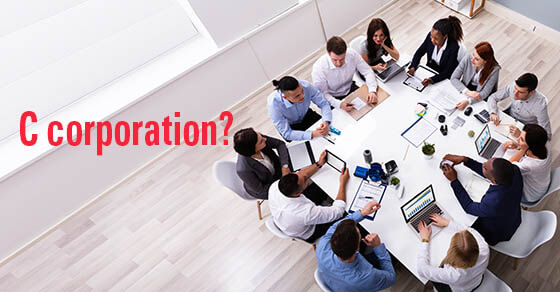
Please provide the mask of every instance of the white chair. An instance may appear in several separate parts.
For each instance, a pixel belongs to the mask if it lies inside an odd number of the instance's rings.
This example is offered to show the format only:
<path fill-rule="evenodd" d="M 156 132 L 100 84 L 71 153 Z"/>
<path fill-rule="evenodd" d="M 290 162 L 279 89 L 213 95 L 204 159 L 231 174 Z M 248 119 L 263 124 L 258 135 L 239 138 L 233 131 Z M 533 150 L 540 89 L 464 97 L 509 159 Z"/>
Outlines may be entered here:
<path fill-rule="evenodd" d="M 551 171 L 551 181 L 549 185 L 548 189 L 546 193 L 541 199 L 536 202 L 532 203 L 523 203 L 522 201 L 521 205 L 526 208 L 538 206 L 537 205 L 541 202 L 549 195 L 560 189 L 560 168 L 556 168 Z"/>
<path fill-rule="evenodd" d="M 327 292 L 332 292 L 320 278 L 318 271 L 318 269 L 316 269 L 314 273 L 314 277 L 317 284 L 320 288 L 322 291 Z"/>
<path fill-rule="evenodd" d="M 302 242 L 306 244 L 310 244 L 304 240 L 298 238 L 287 236 L 289 235 L 284 234 L 282 230 L 281 230 L 276 226 L 272 217 L 271 217 L 266 220 L 265 219 L 265 224 L 268 230 L 274 235 L 280 238 L 287 239 L 292 239 L 293 241 L 297 241 Z M 316 243 L 318 240 L 316 242 L 311 244 L 313 248 L 314 251 L 316 248 Z"/>
<path fill-rule="evenodd" d="M 351 48 L 357 52 L 360 53 L 360 46 L 363 41 L 366 40 L 366 36 L 365 35 L 361 35 L 359 36 L 358 36 L 351 41 L 350 40 L 349 47 Z M 358 87 L 361 87 L 364 83 L 365 85 L 365 80 L 362 79 L 358 74 L 359 73 L 354 73 L 353 79 Z"/>
<path fill-rule="evenodd" d="M 459 63 L 460 63 L 462 59 L 463 59 L 467 52 L 467 50 L 463 42 L 460 42 L 458 43 L 459 47 L 458 54 L 457 58 Z"/>
<path fill-rule="evenodd" d="M 257 206 L 258 216 L 259 220 L 262 220 L 261 204 L 265 201 L 253 197 L 247 193 L 243 186 L 243 182 L 237 174 L 236 169 L 236 163 L 231 161 L 216 161 L 213 166 L 213 174 L 216 181 L 221 184 L 235 193 L 240 197 L 245 200 L 250 201 L 257 201 Z"/>
<path fill-rule="evenodd" d="M 512 290 L 506 283 L 497 277 L 491 272 L 487 269 L 484 274 L 484 278 L 481 285 L 475 290 L 478 292 L 511 292 Z"/>
<path fill-rule="evenodd" d="M 527 257 L 538 247 L 551 239 L 554 235 L 556 230 L 557 220 L 555 213 L 546 210 L 544 211 L 532 212 L 521 210 L 522 223 L 509 241 L 501 242 L 490 248 L 514 258 L 514 270 L 517 270 L 518 259 Z"/>

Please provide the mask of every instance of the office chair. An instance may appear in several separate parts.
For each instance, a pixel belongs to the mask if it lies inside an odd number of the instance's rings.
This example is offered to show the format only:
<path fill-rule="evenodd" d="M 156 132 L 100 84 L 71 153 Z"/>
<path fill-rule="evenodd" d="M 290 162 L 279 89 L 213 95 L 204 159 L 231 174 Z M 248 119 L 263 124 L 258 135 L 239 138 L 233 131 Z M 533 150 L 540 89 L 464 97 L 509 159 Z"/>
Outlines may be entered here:
<path fill-rule="evenodd" d="M 522 220 L 521 224 L 515 233 L 509 241 L 501 242 L 490 248 L 509 256 L 514 257 L 514 265 L 513 269 L 516 270 L 518 263 L 518 259 L 527 257 L 538 247 L 551 239 L 555 234 L 557 223 L 557 219 L 555 213 L 546 210 L 544 211 L 532 212 L 521 210 Z"/>
<path fill-rule="evenodd" d="M 551 181 L 547 191 L 543 197 L 539 200 L 533 203 L 523 203 L 522 201 L 521 205 L 525 208 L 524 209 L 537 206 L 540 202 L 541 202 L 548 196 L 556 191 L 560 189 L 560 168 L 556 168 L 551 171 Z"/>
<path fill-rule="evenodd" d="M 317 284 L 323 292 L 332 292 L 322 280 L 321 278 L 320 280 L 320 276 L 318 272 L 318 269 L 316 269 L 314 273 L 314 277 Z"/>
<path fill-rule="evenodd" d="M 476 292 L 512 292 L 512 290 L 505 282 L 500 279 L 487 269 L 484 274 L 484 276 L 483 280 L 481 284 L 476 290 Z M 439 291 L 435 288 L 434 286 L 434 291 Z"/>
<path fill-rule="evenodd" d="M 213 165 L 213 175 L 216 181 L 221 184 L 235 193 L 240 197 L 245 200 L 250 201 L 257 201 L 257 208 L 258 216 L 259 220 L 262 220 L 261 204 L 265 201 L 253 197 L 246 192 L 243 186 L 243 182 L 239 177 L 236 172 L 236 163 L 231 161 L 216 161 Z"/>
<path fill-rule="evenodd" d="M 365 35 L 360 35 L 355 38 L 349 43 L 349 47 L 356 51 L 356 52 L 360 53 L 360 46 L 363 41 L 367 39 Z M 361 78 L 357 72 L 355 72 L 353 78 L 354 81 L 358 87 L 360 87 L 365 84 L 365 80 Z"/>
<path fill-rule="evenodd" d="M 268 230 L 274 235 L 280 238 L 287 239 L 292 239 L 293 241 L 297 241 L 302 242 L 306 244 L 310 244 L 312 246 L 314 251 L 316 248 L 316 243 L 319 239 L 314 243 L 311 244 L 301 239 L 293 237 L 291 237 L 283 233 L 283 231 L 281 230 L 276 226 L 272 217 L 269 217 L 265 222 L 265 224 Z"/>

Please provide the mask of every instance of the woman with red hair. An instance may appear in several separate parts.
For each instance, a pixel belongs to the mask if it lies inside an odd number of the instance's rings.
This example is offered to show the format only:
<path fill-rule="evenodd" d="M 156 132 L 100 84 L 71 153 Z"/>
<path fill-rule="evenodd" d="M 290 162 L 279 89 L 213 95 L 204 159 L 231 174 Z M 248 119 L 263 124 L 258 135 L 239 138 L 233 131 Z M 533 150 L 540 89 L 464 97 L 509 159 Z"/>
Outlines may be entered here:
<path fill-rule="evenodd" d="M 455 86 L 457 90 L 467 96 L 467 99 L 460 101 L 456 106 L 459 110 L 463 110 L 469 104 L 482 100 L 487 100 L 489 95 L 497 90 L 497 85 L 500 67 L 494 56 L 494 52 L 489 42 L 480 42 L 475 47 L 474 51 L 463 58 L 458 66 L 454 71 L 451 77 L 451 83 Z"/>

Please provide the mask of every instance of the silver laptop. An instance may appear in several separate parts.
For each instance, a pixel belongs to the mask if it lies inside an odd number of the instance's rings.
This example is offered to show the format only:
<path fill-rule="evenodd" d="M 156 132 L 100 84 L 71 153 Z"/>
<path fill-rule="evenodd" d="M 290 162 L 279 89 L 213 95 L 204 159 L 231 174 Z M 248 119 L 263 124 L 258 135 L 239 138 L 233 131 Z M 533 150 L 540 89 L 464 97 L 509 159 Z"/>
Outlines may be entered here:
<path fill-rule="evenodd" d="M 475 141 L 475 145 L 477 149 L 478 154 L 484 158 L 489 159 L 491 158 L 501 144 L 500 142 L 492 138 L 488 125 L 485 125 L 484 129 L 481 132 Z"/>
<path fill-rule="evenodd" d="M 398 65 L 396 61 L 393 58 L 386 63 L 387 64 L 387 68 L 385 70 L 381 71 L 374 70 L 377 76 L 382 82 L 386 82 L 401 72 L 407 67 L 410 62 L 409 62 L 403 66 Z"/>
<path fill-rule="evenodd" d="M 447 213 L 437 204 L 432 185 L 430 185 L 423 190 L 402 206 L 401 207 L 401 211 L 408 226 L 414 230 L 417 235 L 419 235 L 418 226 L 421 221 L 423 221 L 428 225 L 434 222 L 429 218 L 430 214 L 439 214 L 443 216 Z M 434 235 L 443 229 L 433 225 L 432 228 L 432 235 Z"/>

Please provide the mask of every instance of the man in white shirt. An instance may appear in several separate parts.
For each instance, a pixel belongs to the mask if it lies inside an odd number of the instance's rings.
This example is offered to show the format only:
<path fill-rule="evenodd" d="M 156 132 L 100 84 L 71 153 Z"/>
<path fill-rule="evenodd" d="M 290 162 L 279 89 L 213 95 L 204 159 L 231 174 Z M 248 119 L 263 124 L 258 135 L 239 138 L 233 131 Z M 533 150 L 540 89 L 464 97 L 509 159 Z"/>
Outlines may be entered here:
<path fill-rule="evenodd" d="M 326 163 L 326 153 L 324 150 L 318 162 L 302 170 L 284 176 L 278 181 L 273 183 L 270 188 L 269 195 L 269 206 L 275 225 L 287 235 L 291 237 L 297 237 L 311 243 L 326 233 L 330 225 L 343 216 L 346 205 L 346 185 L 349 179 L 349 176 L 347 168 L 340 176 L 340 183 L 337 197 L 331 206 L 321 206 L 317 205 L 311 200 L 302 194 L 310 182 L 309 178 L 320 168 Z"/>
<path fill-rule="evenodd" d="M 377 83 L 375 75 L 372 69 L 363 59 L 359 53 L 350 48 L 347 48 L 346 42 L 341 37 L 335 36 L 328 40 L 327 45 L 327 53 L 319 58 L 313 66 L 312 77 L 314 85 L 318 88 L 333 107 L 339 107 L 346 111 L 351 111 L 353 107 L 352 103 L 340 101 L 345 97 L 358 88 L 352 80 L 354 73 L 357 71 L 365 77 L 369 92 L 367 102 L 373 104 L 377 103 Z"/>

